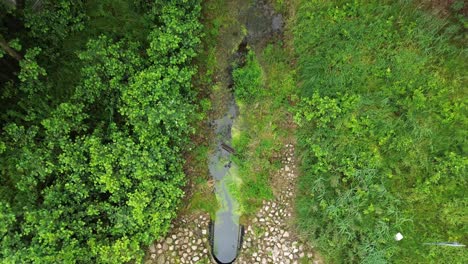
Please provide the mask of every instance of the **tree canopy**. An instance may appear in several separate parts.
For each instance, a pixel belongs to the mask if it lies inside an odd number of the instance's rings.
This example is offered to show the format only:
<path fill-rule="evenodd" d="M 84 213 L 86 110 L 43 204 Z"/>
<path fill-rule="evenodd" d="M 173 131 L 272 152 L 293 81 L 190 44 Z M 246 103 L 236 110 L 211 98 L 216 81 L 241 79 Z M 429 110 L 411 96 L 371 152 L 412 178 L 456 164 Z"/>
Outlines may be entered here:
<path fill-rule="evenodd" d="M 1 181 L 0 192 L 0 259 L 5 263 L 25 262 L 104 263 L 119 263 L 141 258 L 143 254 L 140 246 L 147 245 L 167 231 L 183 192 L 181 188 L 184 182 L 181 154 L 192 130 L 190 123 L 193 111 L 191 79 L 196 70 L 190 63 L 200 42 L 199 1 L 182 0 L 164 1 L 90 1 L 44 0 L 37 6 L 14 7 L 3 5 L 0 20 L 1 109 L 0 152 Z"/>

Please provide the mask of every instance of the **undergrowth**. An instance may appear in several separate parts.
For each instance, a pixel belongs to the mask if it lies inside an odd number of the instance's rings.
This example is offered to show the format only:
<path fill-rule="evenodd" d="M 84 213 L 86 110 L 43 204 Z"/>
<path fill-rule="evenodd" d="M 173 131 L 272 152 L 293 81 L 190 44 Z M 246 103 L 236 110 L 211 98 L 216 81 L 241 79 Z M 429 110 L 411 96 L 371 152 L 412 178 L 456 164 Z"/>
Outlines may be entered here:
<path fill-rule="evenodd" d="M 301 155 L 303 175 L 300 179 L 300 192 L 297 202 L 298 224 L 303 233 L 312 241 L 329 261 L 338 263 L 468 263 L 468 252 L 463 248 L 444 247 L 424 244 L 434 242 L 451 242 L 468 243 L 466 219 L 468 202 L 466 198 L 466 134 L 466 87 L 467 53 L 463 45 L 454 45 L 460 38 L 448 22 L 418 10 L 408 1 L 301 1 L 295 31 L 295 44 L 299 67 L 298 77 L 302 99 L 296 110 L 295 120 L 299 126 L 298 141 Z M 397 242 L 394 237 L 400 231 L 404 239 Z"/>

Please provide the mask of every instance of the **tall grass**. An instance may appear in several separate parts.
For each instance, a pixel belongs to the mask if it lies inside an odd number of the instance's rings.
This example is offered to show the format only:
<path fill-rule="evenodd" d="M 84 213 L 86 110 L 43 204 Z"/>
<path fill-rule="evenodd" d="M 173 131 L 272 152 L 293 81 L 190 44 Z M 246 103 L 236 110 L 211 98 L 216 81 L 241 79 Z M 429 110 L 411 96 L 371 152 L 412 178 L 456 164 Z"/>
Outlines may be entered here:
<path fill-rule="evenodd" d="M 468 243 L 466 219 L 468 202 L 464 194 L 466 187 L 466 147 L 466 69 L 467 53 L 465 49 L 453 44 L 454 39 L 459 39 L 457 33 L 450 29 L 450 23 L 417 10 L 410 1 L 301 1 L 295 31 L 295 46 L 298 57 L 300 83 L 302 99 L 297 108 L 295 119 L 299 125 L 298 139 L 301 153 L 303 175 L 300 180 L 300 192 L 297 203 L 299 227 L 329 260 L 338 263 L 467 263 L 468 253 L 465 249 L 430 246 L 424 246 L 423 242 L 448 241 Z M 392 238 L 398 231 L 404 235 L 403 241 L 397 242 Z"/>

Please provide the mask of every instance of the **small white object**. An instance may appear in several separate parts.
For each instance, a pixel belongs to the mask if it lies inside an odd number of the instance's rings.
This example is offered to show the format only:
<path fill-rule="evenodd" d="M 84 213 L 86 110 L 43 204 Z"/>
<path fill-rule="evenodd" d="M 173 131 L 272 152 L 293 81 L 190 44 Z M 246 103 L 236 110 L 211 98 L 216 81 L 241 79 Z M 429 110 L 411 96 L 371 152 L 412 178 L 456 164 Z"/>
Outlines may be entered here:
<path fill-rule="evenodd" d="M 395 236 L 395 240 L 398 241 L 402 240 L 403 239 L 403 235 L 401 233 L 397 233 Z"/>

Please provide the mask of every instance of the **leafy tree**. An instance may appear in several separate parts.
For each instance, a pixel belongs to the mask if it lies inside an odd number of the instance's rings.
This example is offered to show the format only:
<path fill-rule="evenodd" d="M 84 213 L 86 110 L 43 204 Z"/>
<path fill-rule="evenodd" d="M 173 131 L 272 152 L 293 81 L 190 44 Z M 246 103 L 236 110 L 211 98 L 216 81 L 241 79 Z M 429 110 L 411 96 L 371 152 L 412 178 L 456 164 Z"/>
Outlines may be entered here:
<path fill-rule="evenodd" d="M 106 14 L 97 15 L 83 7 L 94 2 L 46 1 L 39 11 L 25 9 L 23 17 L 26 31 L 17 33 L 24 55 L 19 63 L 18 72 L 11 72 L 10 79 L 1 83 L 4 101 L 0 139 L 0 161 L 2 185 L 0 189 L 0 259 L 6 263 L 24 262 L 43 263 L 57 262 L 72 263 L 123 263 L 143 258 L 141 247 L 149 244 L 167 231 L 183 193 L 181 188 L 184 183 L 182 152 L 192 130 L 190 124 L 193 117 L 192 93 L 190 82 L 195 70 L 190 64 L 198 44 L 200 27 L 198 20 L 200 10 L 199 1 L 164 1 L 142 5 L 137 25 L 151 23 L 144 34 L 148 38 L 144 41 L 129 32 L 116 34 L 112 25 L 104 26 Z M 63 72 L 60 59 L 70 55 L 70 61 L 65 67 L 76 76 L 71 84 L 61 88 L 56 78 Z M 116 12 L 130 12 L 127 5 L 116 5 Z M 86 40 L 68 46 L 78 36 Z M 65 47 L 73 47 L 72 52 Z M 8 36 L 16 35 L 10 31 Z"/>

